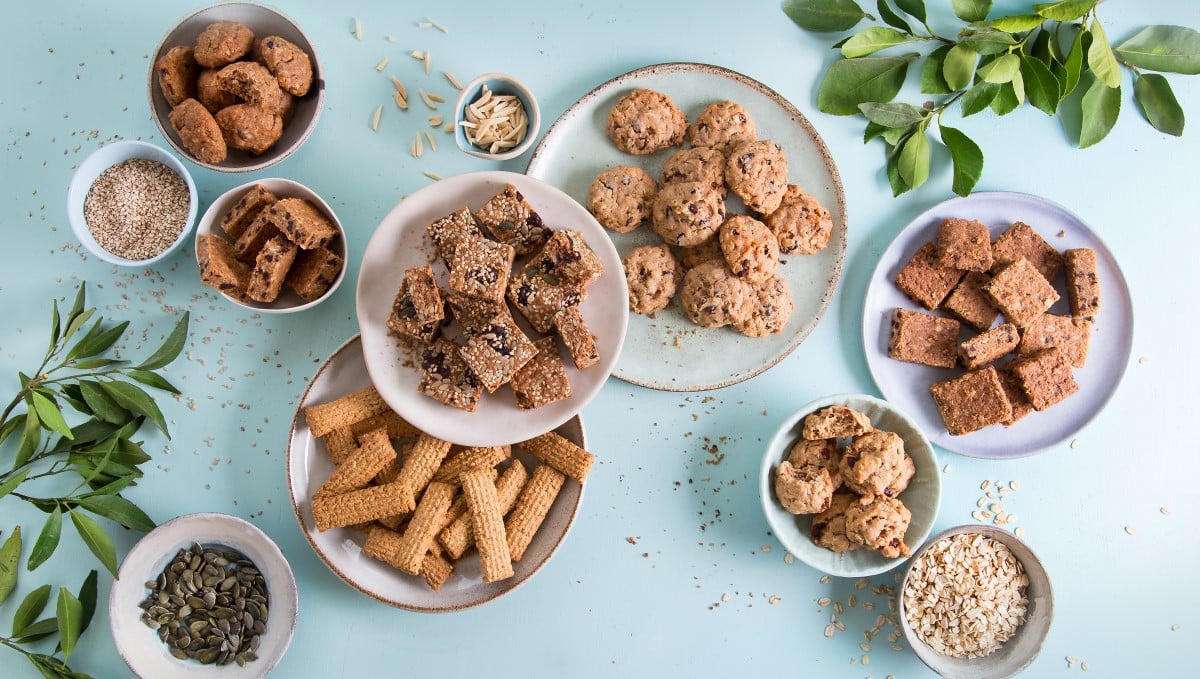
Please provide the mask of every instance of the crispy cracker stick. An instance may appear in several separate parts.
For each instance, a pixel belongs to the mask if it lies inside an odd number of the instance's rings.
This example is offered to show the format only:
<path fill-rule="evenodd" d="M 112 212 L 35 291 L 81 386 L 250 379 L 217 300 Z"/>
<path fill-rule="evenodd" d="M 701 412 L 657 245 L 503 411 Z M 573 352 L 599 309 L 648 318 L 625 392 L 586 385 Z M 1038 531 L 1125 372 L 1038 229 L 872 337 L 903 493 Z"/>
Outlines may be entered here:
<path fill-rule="evenodd" d="M 374 387 L 367 388 L 348 394 L 328 403 L 308 406 L 304 408 L 306 421 L 313 436 L 320 437 L 339 427 L 345 427 L 390 410 Z"/>
<path fill-rule="evenodd" d="M 419 496 L 432 479 L 437 469 L 449 451 L 450 443 L 422 433 L 414 444 L 411 451 L 402 458 L 400 470 L 396 478 L 397 482 L 405 484 L 414 499 Z"/>
<path fill-rule="evenodd" d="M 335 465 L 340 465 L 353 453 L 357 450 L 357 446 L 354 435 L 348 427 L 343 427 L 332 430 L 320 438 L 327 450 L 331 459 Z"/>
<path fill-rule="evenodd" d="M 465 513 L 446 526 L 439 534 L 439 541 L 453 559 L 458 559 L 475 541 L 473 520 L 470 513 Z M 502 515 L 507 514 L 513 507 L 529 476 L 527 470 L 520 461 L 514 459 L 496 483 L 496 492 Z"/>
<path fill-rule="evenodd" d="M 518 444 L 541 461 L 550 465 L 564 474 L 582 483 L 586 477 L 595 459 L 595 456 L 554 432 L 548 432 L 532 439 L 527 440 Z"/>
<path fill-rule="evenodd" d="M 419 574 L 423 560 L 435 538 L 435 528 L 450 505 L 455 490 L 453 486 L 436 482 L 428 485 L 407 528 L 402 535 L 402 541 L 391 563 L 397 568 L 413 575 Z"/>
<path fill-rule="evenodd" d="M 439 592 L 441 587 L 454 572 L 454 566 L 435 550 L 427 553 L 421 563 L 420 574 L 430 588 Z"/>
<path fill-rule="evenodd" d="M 349 428 L 357 438 L 366 432 L 381 426 L 386 427 L 389 438 L 396 439 L 417 437 L 422 432 L 393 411 L 389 410 L 354 424 Z"/>
<path fill-rule="evenodd" d="M 503 515 L 497 495 L 496 487 L 486 469 L 475 469 L 462 473 L 461 478 L 462 488 L 467 500 L 470 515 L 475 529 L 476 545 L 480 555 L 480 566 L 484 582 L 495 582 L 512 576 L 514 572 L 505 535 Z"/>
<path fill-rule="evenodd" d="M 476 447 L 466 448 L 445 461 L 434 475 L 433 480 L 455 484 L 460 483 L 459 478 L 463 471 L 475 468 L 493 468 L 511 455 L 511 446 L 496 446 L 494 447 Z"/>
<path fill-rule="evenodd" d="M 387 563 L 391 562 L 398 550 L 402 539 L 401 534 L 388 528 L 376 524 L 367 529 L 367 538 L 363 545 L 363 553 L 370 557 Z"/>
<path fill-rule="evenodd" d="M 388 438 L 386 430 L 381 427 L 361 436 L 361 445 L 337 467 L 316 492 L 317 495 L 338 494 L 364 488 L 380 471 L 389 462 L 394 462 L 397 455 Z"/>
<path fill-rule="evenodd" d="M 534 470 L 505 524 L 509 549 L 514 561 L 519 561 L 541 525 L 560 490 L 565 480 L 564 474 L 548 464 L 539 464 Z"/>
<path fill-rule="evenodd" d="M 402 533 L 402 528 L 411 514 L 411 512 L 381 518 L 377 520 L 378 524 L 390 530 Z"/>
<path fill-rule="evenodd" d="M 402 465 L 401 462 L 411 455 L 413 443 L 406 443 L 401 445 L 399 457 L 390 461 L 381 468 L 375 477 L 375 483 L 378 485 L 394 482 L 397 478 Z"/>
<path fill-rule="evenodd" d="M 381 486 L 375 486 L 336 495 L 317 495 L 312 498 L 312 509 L 314 520 L 319 531 L 370 522 L 386 517 L 413 511 L 413 500 L 411 492 L 402 484 L 397 482 Z"/>

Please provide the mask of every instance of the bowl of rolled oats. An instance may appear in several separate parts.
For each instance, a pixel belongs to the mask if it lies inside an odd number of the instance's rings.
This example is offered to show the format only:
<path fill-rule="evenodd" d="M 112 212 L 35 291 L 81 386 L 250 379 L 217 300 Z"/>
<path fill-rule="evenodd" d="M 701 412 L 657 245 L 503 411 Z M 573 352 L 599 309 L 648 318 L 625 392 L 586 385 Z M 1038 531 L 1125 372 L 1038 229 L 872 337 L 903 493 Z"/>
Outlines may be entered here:
<path fill-rule="evenodd" d="M 975 679 L 1001 679 L 1021 673 L 1037 658 L 1054 616 L 1052 583 L 1039 558 L 1021 539 L 997 527 L 966 524 L 943 532 L 932 538 L 914 554 L 902 578 L 898 598 L 898 615 L 905 638 L 918 657 L 940 676 Z"/>
<path fill-rule="evenodd" d="M 455 137 L 458 148 L 469 155 L 492 160 L 507 160 L 521 155 L 532 146 L 540 127 L 540 110 L 536 99 L 528 87 L 514 77 L 499 73 L 487 73 L 476 78 L 464 86 L 455 106 Z"/>

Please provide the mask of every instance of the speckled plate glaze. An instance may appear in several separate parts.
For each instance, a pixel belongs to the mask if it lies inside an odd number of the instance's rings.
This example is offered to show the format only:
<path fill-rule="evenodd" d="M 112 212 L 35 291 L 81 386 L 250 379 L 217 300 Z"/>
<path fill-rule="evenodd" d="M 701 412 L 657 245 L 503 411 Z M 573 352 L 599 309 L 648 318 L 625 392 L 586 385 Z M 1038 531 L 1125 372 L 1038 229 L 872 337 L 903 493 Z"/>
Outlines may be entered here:
<path fill-rule="evenodd" d="M 582 500 L 583 486 L 571 479 L 567 480 L 521 561 L 514 563 L 514 577 L 498 582 L 483 584 L 477 552 L 457 561 L 455 572 L 439 592 L 432 591 L 420 577 L 408 575 L 362 553 L 365 534 L 344 528 L 320 532 L 316 529 L 311 510 L 311 496 L 334 468 L 322 443 L 311 435 L 303 416 L 303 407 L 325 402 L 372 384 L 363 360 L 360 336 L 355 336 L 334 351 L 318 370 L 302 396 L 291 425 L 287 453 L 288 483 L 294 510 L 302 532 L 321 560 L 342 580 L 367 596 L 392 606 L 422 612 L 448 612 L 481 605 L 510 592 L 528 580 L 546 564 L 569 532 Z M 577 415 L 554 431 L 581 446 L 587 446 L 582 421 Z M 513 451 L 531 470 L 538 462 L 518 448 Z"/>
<path fill-rule="evenodd" d="M 907 224 L 884 252 L 872 276 L 864 303 L 863 338 L 868 367 L 883 396 L 907 411 L 936 445 L 968 456 L 1001 459 L 1024 457 L 1042 451 L 1076 434 L 1102 410 L 1118 386 L 1130 358 L 1133 330 L 1133 315 L 1129 289 L 1112 253 L 1082 220 L 1060 205 L 1033 195 L 1010 192 L 980 192 L 965 198 L 956 197 L 934 206 Z M 1085 247 L 1096 250 L 1103 304 L 1094 324 L 1086 366 L 1073 372 L 1081 390 L 1044 413 L 1033 412 L 1009 428 L 993 426 L 962 436 L 950 436 L 927 388 L 933 383 L 960 375 L 963 371 L 938 368 L 898 361 L 887 356 L 891 312 L 897 307 L 924 310 L 895 287 L 894 279 L 921 244 L 935 239 L 941 220 L 950 217 L 974 219 L 988 225 L 994 239 L 1015 221 L 1024 221 L 1057 250 Z M 1070 315 L 1061 274 L 1053 282 L 1062 297 L 1051 309 L 1052 313 Z"/>
<path fill-rule="evenodd" d="M 676 303 L 653 316 L 631 314 L 624 352 L 612 374 L 628 382 L 660 390 L 693 391 L 720 388 L 746 380 L 774 366 L 800 344 L 817 325 L 834 294 L 841 273 L 846 245 L 846 207 L 840 176 L 827 147 L 810 122 L 788 101 L 765 85 L 737 72 L 708 64 L 670 63 L 644 67 L 617 77 L 597 87 L 573 105 L 552 125 L 534 152 L 526 172 L 552 182 L 584 205 L 591 182 L 604 167 L 637 164 L 658 179 L 663 163 L 676 148 L 647 156 L 630 156 L 619 151 L 606 137 L 604 126 L 609 111 L 620 98 L 635 88 L 649 88 L 669 95 L 691 120 L 709 103 L 730 99 L 745 107 L 755 121 L 759 137 L 772 139 L 783 147 L 788 157 L 790 179 L 829 208 L 834 226 L 828 247 L 815 255 L 788 255 L 778 272 L 786 279 L 796 309 L 782 332 L 766 338 L 747 338 L 727 328 L 705 329 L 692 324 Z M 637 246 L 661 242 L 647 224 L 627 234 L 609 233 L 622 256 Z M 735 198 L 730 199 L 731 212 L 745 212 Z"/>

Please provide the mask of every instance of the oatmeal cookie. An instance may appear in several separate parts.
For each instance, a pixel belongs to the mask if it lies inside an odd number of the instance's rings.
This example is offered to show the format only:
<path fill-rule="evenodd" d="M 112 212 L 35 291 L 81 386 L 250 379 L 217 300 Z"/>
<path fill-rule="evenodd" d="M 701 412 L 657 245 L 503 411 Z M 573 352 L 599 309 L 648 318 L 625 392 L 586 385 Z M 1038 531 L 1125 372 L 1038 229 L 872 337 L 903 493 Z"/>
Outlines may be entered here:
<path fill-rule="evenodd" d="M 730 151 L 725 168 L 725 183 L 750 209 L 761 214 L 768 214 L 775 211 L 781 203 L 788 187 L 788 162 L 782 148 L 770 139 L 740 143 Z"/>
<path fill-rule="evenodd" d="M 253 154 L 260 154 L 269 149 L 282 135 L 282 121 L 281 117 L 262 106 L 251 104 L 237 104 L 218 111 L 215 118 L 225 142 L 229 147 L 248 151 Z"/>
<path fill-rule="evenodd" d="M 627 283 L 630 308 L 637 313 L 652 313 L 666 308 L 670 303 L 675 293 L 681 274 L 677 263 L 668 246 L 661 244 L 638 247 L 628 253 L 622 261 Z"/>
<path fill-rule="evenodd" d="M 586 206 L 601 225 L 618 233 L 626 233 L 633 230 L 650 217 L 654 199 L 658 191 L 658 186 L 653 177 L 637 166 L 615 166 L 601 171 L 593 181 L 589 189 Z"/>
<path fill-rule="evenodd" d="M 169 122 L 180 138 L 182 144 L 189 153 L 202 162 L 213 164 L 222 162 L 226 158 L 228 150 L 220 127 L 210 112 L 196 99 L 186 99 L 171 110 L 168 116 Z"/>
<path fill-rule="evenodd" d="M 636 89 L 620 99 L 610 112 L 606 125 L 607 135 L 621 151 L 636 155 L 645 155 L 673 146 L 681 145 L 687 132 L 687 117 L 667 95 L 647 89 Z"/>
<path fill-rule="evenodd" d="M 239 103 L 239 98 L 233 94 L 222 89 L 217 79 L 218 69 L 201 69 L 196 81 L 196 97 L 209 112 L 214 114 L 225 107 Z"/>
<path fill-rule="evenodd" d="M 841 553 L 857 549 L 859 544 L 850 540 L 847 535 L 846 526 L 846 512 L 848 508 L 858 503 L 859 497 L 851 493 L 834 493 L 829 507 L 824 511 L 814 516 L 810 535 L 814 543 L 836 553 Z"/>
<path fill-rule="evenodd" d="M 172 48 L 155 62 L 155 70 L 158 76 L 160 89 L 169 106 L 174 107 L 184 100 L 196 97 L 196 77 L 197 67 L 192 47 L 179 45 Z"/>
<path fill-rule="evenodd" d="M 910 456 L 905 452 L 903 440 L 896 433 L 880 430 L 873 430 L 856 437 L 846 449 L 839 463 L 841 477 L 847 488 L 865 496 L 876 495 L 895 497 L 906 489 L 915 472 L 915 466 Z"/>
<path fill-rule="evenodd" d="M 888 558 L 911 557 L 910 547 L 903 541 L 911 519 L 911 512 L 897 499 L 877 495 L 871 498 L 863 498 L 846 508 L 846 536 L 853 542 L 876 549 Z"/>
<path fill-rule="evenodd" d="M 669 244 L 688 247 L 700 244 L 714 235 L 725 219 L 725 203 L 722 193 L 703 182 L 675 182 L 664 185 L 655 198 L 652 208 L 652 229 Z"/>
<path fill-rule="evenodd" d="M 684 278 L 681 295 L 681 303 L 685 312 L 692 322 L 703 327 L 718 327 L 743 321 L 752 313 L 756 298 L 752 286 L 730 273 L 723 261 L 713 260 L 701 264 L 687 272 Z"/>
<path fill-rule="evenodd" d="M 311 60 L 305 51 L 293 43 L 279 36 L 268 36 L 262 39 L 254 41 L 253 50 L 253 58 L 264 65 L 276 78 L 280 87 L 286 92 L 295 96 L 305 96 L 313 83 L 313 70 Z"/>
<path fill-rule="evenodd" d="M 847 407 L 832 405 L 805 416 L 802 433 L 803 438 L 811 440 L 856 436 L 863 434 L 873 428 L 869 418 L 864 414 Z"/>
<path fill-rule="evenodd" d="M 750 314 L 745 320 L 735 322 L 731 325 L 737 332 L 750 337 L 764 337 L 781 331 L 786 325 L 795 307 L 785 280 L 777 274 L 764 281 L 752 284 L 753 292 L 756 298 Z"/>
<path fill-rule="evenodd" d="M 696 147 L 675 152 L 665 162 L 662 170 L 661 177 L 663 183 L 680 182 L 704 182 L 720 190 L 723 196 L 725 191 L 724 178 L 725 156 L 720 150 L 708 147 Z"/>
<path fill-rule="evenodd" d="M 831 235 L 833 224 L 829 212 L 813 197 L 805 192 L 798 185 L 788 185 L 779 207 L 764 218 L 766 224 L 776 236 L 779 242 L 779 249 L 782 254 L 798 253 L 803 254 L 813 254 L 826 247 Z"/>
<path fill-rule="evenodd" d="M 723 255 L 718 237 L 713 236 L 697 245 L 689 247 L 680 247 L 677 251 L 678 260 L 684 273 L 704 262 L 712 260 L 723 260 Z"/>
<path fill-rule="evenodd" d="M 841 452 L 836 439 L 828 439 L 814 440 L 798 439 L 789 450 L 787 461 L 796 466 L 811 464 L 823 467 L 828 471 L 835 489 L 840 488 L 843 484 L 839 467 Z"/>
<path fill-rule="evenodd" d="M 755 124 L 744 107 L 732 101 L 722 101 L 709 104 L 696 118 L 690 129 L 690 142 L 695 147 L 711 147 L 721 151 L 726 151 L 741 143 L 754 141 L 757 137 Z"/>
<path fill-rule="evenodd" d="M 271 111 L 278 114 L 288 107 L 287 99 L 291 96 L 283 92 L 275 78 L 264 66 L 255 62 L 237 62 L 220 69 L 216 76 L 216 82 L 220 88 L 249 103 L 259 104 Z"/>
<path fill-rule="evenodd" d="M 764 282 L 774 275 L 779 259 L 779 248 L 777 239 L 765 224 L 749 216 L 737 215 L 728 218 L 721 226 L 718 235 L 724 258 L 733 274 L 752 283 Z"/>
<path fill-rule="evenodd" d="M 219 21 L 211 24 L 204 29 L 197 38 L 194 54 L 197 63 L 206 68 L 219 68 L 236 61 L 250 52 L 254 41 L 254 34 L 250 28 L 238 22 L 228 21 Z"/>
<path fill-rule="evenodd" d="M 774 488 L 777 499 L 785 510 L 793 514 L 815 514 L 829 509 L 835 488 L 828 471 L 825 467 L 814 464 L 796 466 L 785 460 L 777 467 L 774 483 Z"/>

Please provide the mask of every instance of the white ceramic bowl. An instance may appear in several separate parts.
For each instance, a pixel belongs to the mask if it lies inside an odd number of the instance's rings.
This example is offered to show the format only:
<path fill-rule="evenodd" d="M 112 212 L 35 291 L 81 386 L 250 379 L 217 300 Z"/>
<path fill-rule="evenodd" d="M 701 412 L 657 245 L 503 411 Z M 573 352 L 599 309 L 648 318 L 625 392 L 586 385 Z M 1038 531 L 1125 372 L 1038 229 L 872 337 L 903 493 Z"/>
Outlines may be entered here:
<path fill-rule="evenodd" d="M 243 184 L 227 191 L 212 202 L 201 218 L 196 230 L 197 242 L 201 236 L 211 234 L 224 235 L 220 228 L 221 219 L 251 187 L 260 183 L 280 198 L 296 197 L 306 199 L 322 211 L 338 230 L 339 235 L 328 248 L 343 258 L 342 270 L 323 296 L 313 301 L 305 300 L 285 285 L 280 295 L 274 302 L 264 303 L 238 299 L 219 293 L 232 303 L 244 308 L 264 313 L 288 313 L 300 311 L 313 307 L 332 296 L 345 278 L 348 249 L 345 230 L 335 212 L 317 193 L 296 181 L 280 178 L 265 178 Z"/>
<path fill-rule="evenodd" d="M 195 223 L 198 206 L 197 190 L 190 174 L 180 160 L 170 153 L 150 143 L 134 140 L 121 140 L 101 147 L 89 155 L 76 169 L 68 187 L 68 218 L 73 232 L 84 247 L 97 258 L 116 265 L 131 267 L 149 266 L 167 258 L 177 250 L 190 234 Z M 90 188 L 99 175 L 114 165 L 132 159 L 145 159 L 159 162 L 173 170 L 186 183 L 189 193 L 190 204 L 186 222 L 177 239 L 159 255 L 143 260 L 131 260 L 117 255 L 100 246 L 88 228 L 84 214 L 84 204 Z"/>
<path fill-rule="evenodd" d="M 762 507 L 771 528 L 784 547 L 797 558 L 816 569 L 830 575 L 842 577 L 863 577 L 888 571 L 903 562 L 903 558 L 890 559 L 873 549 L 862 548 L 838 554 L 817 545 L 810 538 L 813 515 L 794 515 L 784 510 L 774 495 L 774 473 L 777 466 L 786 459 L 792 444 L 799 440 L 804 418 L 812 412 L 831 405 L 846 406 L 867 415 L 876 429 L 894 432 L 903 440 L 906 451 L 915 463 L 916 472 L 909 485 L 898 497 L 911 512 L 911 520 L 904 540 L 914 552 L 929 535 L 937 515 L 941 493 L 941 479 L 935 452 L 927 439 L 909 417 L 886 401 L 866 395 L 840 394 L 819 399 L 803 406 L 783 422 L 768 444 L 760 470 L 759 484 Z"/>
<path fill-rule="evenodd" d="M 168 31 L 150 60 L 148 93 L 151 115 L 166 140 L 184 157 L 200 166 L 223 172 L 247 172 L 260 170 L 280 162 L 299 149 L 315 129 L 322 110 L 325 94 L 324 72 L 314 45 L 295 22 L 278 10 L 253 3 L 232 2 L 206 7 L 185 17 Z M 313 85 L 305 96 L 296 98 L 294 112 L 289 122 L 284 126 L 281 138 L 266 152 L 256 155 L 230 148 L 226 160 L 215 164 L 199 161 L 185 149 L 167 117 L 171 109 L 162 93 L 153 67 L 158 58 L 177 45 L 194 45 L 197 37 L 208 25 L 217 21 L 238 21 L 249 27 L 257 37 L 278 35 L 295 44 L 306 52 L 311 59 L 313 71 Z"/>
<path fill-rule="evenodd" d="M 465 85 L 455 104 L 455 128 L 454 132 L 456 143 L 460 150 L 470 155 L 491 160 L 504 160 L 514 158 L 526 152 L 533 145 L 540 128 L 541 119 L 540 108 L 532 92 L 519 80 L 509 75 L 498 73 L 487 73 L 476 78 Z M 484 85 L 495 94 L 517 96 L 524 107 L 528 118 L 528 129 L 521 143 L 510 149 L 493 153 L 472 144 L 467 138 L 463 126 L 459 124 L 466 119 L 466 108 L 480 96 Z"/>
<path fill-rule="evenodd" d="M 906 640 L 920 660 L 942 677 L 961 679 L 1003 679 L 1014 676 L 1028 667 L 1039 654 L 1052 622 L 1053 614 L 1053 593 L 1050 579 L 1039 558 L 1021 539 L 1006 531 L 995 527 L 971 524 L 948 529 L 928 540 L 922 548 L 914 552 L 913 559 L 905 570 L 897 598 L 898 616 Z M 962 533 L 981 534 L 1005 544 L 1022 565 L 1029 581 L 1026 591 L 1028 601 L 1025 621 L 1010 639 L 994 652 L 981 658 L 954 658 L 940 654 L 924 643 L 912 628 L 905 614 L 903 593 L 908 582 L 913 565 L 921 554 L 939 541 Z"/>
<path fill-rule="evenodd" d="M 245 679 L 265 677 L 283 656 L 292 639 L 298 612 L 298 598 L 295 578 L 287 561 L 275 543 L 257 527 L 239 518 L 217 513 L 199 513 L 179 517 L 162 524 L 144 536 L 130 551 L 122 563 L 110 593 L 109 618 L 111 633 L 120 655 L 133 672 L 144 679 L 167 677 Z M 173 657 L 154 631 L 140 621 L 142 610 L 138 605 L 149 594 L 144 583 L 157 577 L 180 549 L 188 548 L 195 542 L 203 546 L 218 545 L 240 552 L 255 564 L 266 582 L 269 615 L 257 654 L 258 658 L 241 667 L 232 663 L 224 666 L 204 665 L 192 660 L 181 660 Z"/>

